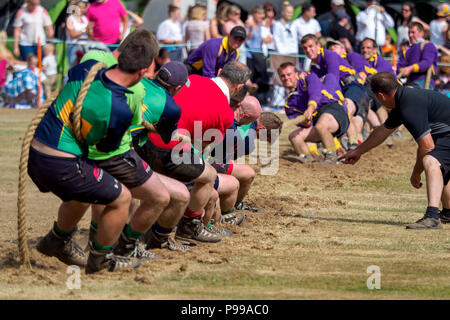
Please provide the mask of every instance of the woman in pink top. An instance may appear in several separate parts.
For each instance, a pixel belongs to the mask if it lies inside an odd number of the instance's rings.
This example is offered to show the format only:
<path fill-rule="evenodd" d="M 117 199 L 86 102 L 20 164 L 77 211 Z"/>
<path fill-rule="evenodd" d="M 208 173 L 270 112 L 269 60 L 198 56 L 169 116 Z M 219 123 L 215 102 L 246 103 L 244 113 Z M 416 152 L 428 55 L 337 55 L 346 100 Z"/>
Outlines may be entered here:
<path fill-rule="evenodd" d="M 89 6 L 86 16 L 89 21 L 89 31 L 93 38 L 107 45 L 112 52 L 123 38 L 124 33 L 128 28 L 129 21 L 128 20 L 127 11 L 119 0 L 97 0 Z M 122 22 L 123 28 L 120 27 Z"/>
<path fill-rule="evenodd" d="M 234 27 L 239 26 L 245 27 L 245 26 L 240 17 L 241 17 L 241 11 L 239 7 L 235 5 L 231 5 L 228 9 L 226 15 L 227 19 L 225 23 L 223 25 L 223 32 L 225 35 L 229 35 L 229 34 Z"/>

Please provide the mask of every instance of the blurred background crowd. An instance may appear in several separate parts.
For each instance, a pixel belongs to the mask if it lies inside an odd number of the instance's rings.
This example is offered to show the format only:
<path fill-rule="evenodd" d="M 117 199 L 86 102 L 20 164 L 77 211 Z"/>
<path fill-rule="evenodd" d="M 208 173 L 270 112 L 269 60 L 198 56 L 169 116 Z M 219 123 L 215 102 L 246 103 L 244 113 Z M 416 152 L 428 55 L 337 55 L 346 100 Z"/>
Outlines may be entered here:
<path fill-rule="evenodd" d="M 317 35 L 324 48 L 331 37 L 343 44 L 347 52 L 360 52 L 361 41 L 367 37 L 375 40 L 380 54 L 391 62 L 395 70 L 398 59 L 411 45 L 407 29 L 411 22 L 419 22 L 425 30 L 425 39 L 433 43 L 439 53 L 439 70 L 434 76 L 435 84 L 434 90 L 450 93 L 450 32 L 449 28 L 450 6 L 444 1 L 304 0 L 278 1 L 174 0 L 137 0 L 131 1 L 109 0 L 16 0 L 8 1 L 0 0 L 0 107 L 23 108 L 36 107 L 39 99 L 44 100 L 62 85 L 69 69 L 78 63 L 86 52 L 93 49 L 113 51 L 129 32 L 137 28 L 145 28 L 154 32 L 160 44 L 160 52 L 155 62 L 156 68 L 169 61 L 185 61 L 191 52 L 209 39 L 228 36 L 234 27 L 241 26 L 246 29 L 246 39 L 239 49 L 239 60 L 248 65 L 252 72 L 250 91 L 267 110 L 283 110 L 286 94 L 275 71 L 281 63 L 292 60 L 301 70 L 308 71 L 311 61 L 305 57 L 299 42 L 305 34 Z"/>

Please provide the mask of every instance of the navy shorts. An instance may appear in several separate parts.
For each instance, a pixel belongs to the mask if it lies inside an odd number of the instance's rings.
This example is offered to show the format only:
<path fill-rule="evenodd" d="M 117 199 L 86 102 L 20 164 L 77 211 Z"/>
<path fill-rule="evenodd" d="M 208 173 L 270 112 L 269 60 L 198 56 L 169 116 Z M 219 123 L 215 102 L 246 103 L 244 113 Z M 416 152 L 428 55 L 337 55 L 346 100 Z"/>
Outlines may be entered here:
<path fill-rule="evenodd" d="M 435 146 L 434 150 L 430 151 L 428 155 L 432 156 L 440 162 L 441 166 L 441 170 L 443 175 L 444 181 L 444 185 L 447 185 L 450 179 L 450 134 L 445 135 L 433 137 L 434 142 Z"/>
<path fill-rule="evenodd" d="M 149 165 L 137 154 L 135 150 L 132 149 L 124 153 L 105 160 L 101 160 L 94 161 L 97 165 L 105 170 L 122 183 L 128 188 L 131 189 L 142 185 L 151 177 L 153 172 Z"/>
<path fill-rule="evenodd" d="M 364 86 L 358 83 L 352 83 L 342 88 L 342 92 L 344 97 L 349 99 L 353 101 L 356 105 L 356 109 L 355 116 L 360 116 L 363 120 L 365 122 L 367 118 L 368 110 L 369 106 L 366 91 Z"/>
<path fill-rule="evenodd" d="M 335 118 L 339 125 L 339 127 L 337 131 L 333 133 L 333 137 L 339 137 L 346 133 L 349 125 L 349 119 L 344 107 L 339 104 L 335 102 L 333 103 L 327 104 L 321 107 L 316 115 L 313 119 L 314 126 L 322 114 L 327 113 L 331 114 Z"/>
<path fill-rule="evenodd" d="M 173 162 L 171 155 L 173 150 L 160 148 L 156 146 L 149 140 L 141 147 L 137 147 L 136 151 L 141 157 L 147 161 L 155 172 L 162 174 L 182 182 L 191 182 L 200 176 L 205 169 L 205 163 L 198 155 L 194 153 L 192 149 L 183 151 L 182 157 L 186 156 L 190 160 L 189 163 L 182 163 L 178 164 Z"/>
<path fill-rule="evenodd" d="M 83 159 L 79 157 L 71 158 L 58 157 L 44 154 L 30 147 L 28 166 L 28 173 L 32 180 L 37 186 L 41 192 L 52 192 L 64 202 L 73 200 L 86 203 L 107 205 L 117 199 L 121 193 L 122 189 L 121 185 L 115 178 L 105 171 L 95 165 L 92 161 Z"/>

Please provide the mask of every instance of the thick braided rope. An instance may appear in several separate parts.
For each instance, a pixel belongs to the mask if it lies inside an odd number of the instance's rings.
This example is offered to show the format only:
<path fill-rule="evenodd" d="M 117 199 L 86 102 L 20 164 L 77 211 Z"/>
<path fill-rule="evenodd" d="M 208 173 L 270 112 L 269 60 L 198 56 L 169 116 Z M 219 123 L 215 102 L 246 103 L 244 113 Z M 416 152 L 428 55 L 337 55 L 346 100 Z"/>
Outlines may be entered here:
<path fill-rule="evenodd" d="M 304 115 L 300 115 L 296 117 L 283 122 L 283 126 L 288 127 L 292 125 L 295 125 L 304 121 L 305 121 L 306 117 Z"/>
<path fill-rule="evenodd" d="M 143 120 L 142 125 L 149 131 L 158 134 L 158 132 L 154 125 L 149 122 L 145 120 Z M 191 141 L 190 137 L 180 134 L 178 134 L 175 136 L 175 140 L 182 141 L 187 143 L 191 143 Z"/>
<path fill-rule="evenodd" d="M 31 265 L 27 243 L 26 228 L 26 217 L 25 196 L 27 169 L 30 146 L 34 136 L 35 131 L 40 122 L 53 101 L 58 96 L 59 92 L 45 102 L 35 117 L 30 124 L 25 135 L 22 146 L 21 157 L 19 167 L 19 179 L 18 202 L 18 235 L 19 251 L 21 259 L 21 264 L 31 269 Z M 99 62 L 92 67 L 84 81 L 78 95 L 74 109 L 74 134 L 79 142 L 84 142 L 81 133 L 81 115 L 82 105 L 90 86 L 99 70 L 107 66 L 103 63 Z"/>
<path fill-rule="evenodd" d="M 433 68 L 433 66 L 429 67 L 431 68 L 428 68 L 426 75 L 425 86 L 424 84 L 424 89 L 428 90 L 430 85 L 431 79 Z"/>
<path fill-rule="evenodd" d="M 74 109 L 73 120 L 73 124 L 74 132 L 76 139 L 81 143 L 85 142 L 82 136 L 81 131 L 81 117 L 82 105 L 91 85 L 95 78 L 97 74 L 101 69 L 106 68 L 106 64 L 99 62 L 92 66 L 87 75 L 82 85 L 77 97 Z"/>
<path fill-rule="evenodd" d="M 57 97 L 58 93 L 56 93 L 45 102 L 29 125 L 23 140 L 21 152 L 21 156 L 19 166 L 19 174 L 18 197 L 17 206 L 18 204 L 18 242 L 21 264 L 31 269 L 31 265 L 27 243 L 26 228 L 26 207 L 25 196 L 28 160 L 30 146 L 36 129 L 43 117 L 55 98 Z"/>

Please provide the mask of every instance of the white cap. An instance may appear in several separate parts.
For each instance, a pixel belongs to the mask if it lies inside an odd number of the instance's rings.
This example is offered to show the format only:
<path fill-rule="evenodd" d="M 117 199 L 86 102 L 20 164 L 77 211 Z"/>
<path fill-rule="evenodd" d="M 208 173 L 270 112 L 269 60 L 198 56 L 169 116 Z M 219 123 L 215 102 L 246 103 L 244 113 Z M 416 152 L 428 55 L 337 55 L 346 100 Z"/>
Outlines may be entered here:
<path fill-rule="evenodd" d="M 332 4 L 336 6 L 344 6 L 345 4 L 344 0 L 332 0 L 331 3 Z"/>

